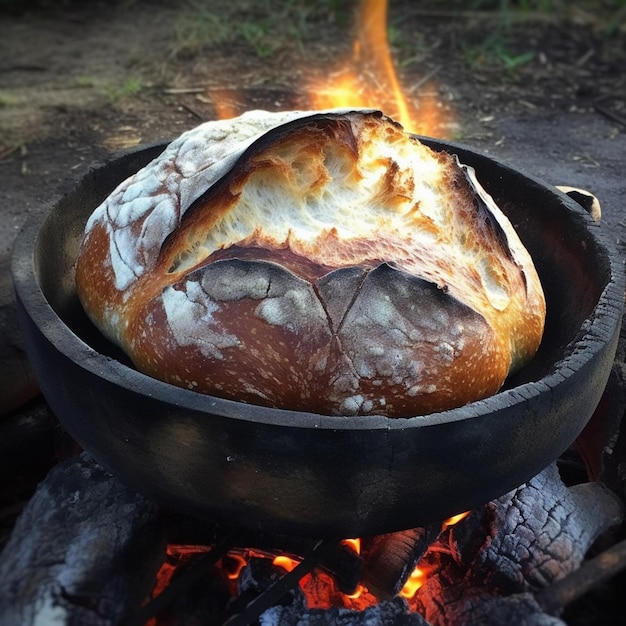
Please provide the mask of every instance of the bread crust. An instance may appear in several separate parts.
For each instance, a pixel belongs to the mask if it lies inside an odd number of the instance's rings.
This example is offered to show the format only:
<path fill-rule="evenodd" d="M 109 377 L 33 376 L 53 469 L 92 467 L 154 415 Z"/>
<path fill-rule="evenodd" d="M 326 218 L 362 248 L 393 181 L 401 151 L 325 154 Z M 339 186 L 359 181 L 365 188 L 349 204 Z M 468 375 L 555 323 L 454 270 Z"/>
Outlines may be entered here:
<path fill-rule="evenodd" d="M 532 358 L 542 338 L 546 303 L 532 260 L 511 225 L 476 179 L 475 173 L 448 153 L 435 153 L 379 112 L 335 110 L 323 112 L 250 113 L 234 120 L 207 123 L 181 136 L 155 161 L 120 185 L 89 219 L 77 264 L 76 280 L 79 297 L 89 317 L 107 337 L 125 350 L 140 371 L 173 384 L 240 401 L 321 414 L 411 416 L 454 408 L 495 393 L 508 375 Z"/>

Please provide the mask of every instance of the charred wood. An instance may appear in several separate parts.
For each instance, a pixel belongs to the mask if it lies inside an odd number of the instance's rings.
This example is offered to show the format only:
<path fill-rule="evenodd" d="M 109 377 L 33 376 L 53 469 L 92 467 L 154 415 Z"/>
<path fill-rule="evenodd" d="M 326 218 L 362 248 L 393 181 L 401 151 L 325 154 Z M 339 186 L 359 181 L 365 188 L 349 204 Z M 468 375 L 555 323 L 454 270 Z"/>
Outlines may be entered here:
<path fill-rule="evenodd" d="M 320 540 L 314 547 L 293 570 L 281 576 L 254 598 L 241 610 L 232 614 L 226 622 L 224 626 L 246 626 L 255 622 L 264 612 L 286 596 L 296 587 L 304 575 L 312 571 L 320 562 L 337 549 L 338 542 L 331 540 Z"/>
<path fill-rule="evenodd" d="M 580 568 L 572 572 L 549 587 L 543 589 L 535 594 L 536 600 L 546 613 L 559 614 L 563 608 L 586 593 L 591 589 L 609 579 L 626 568 L 626 540 L 623 540 L 595 557 L 583 563 Z"/>
<path fill-rule="evenodd" d="M 14 477 L 25 470 L 32 467 L 46 467 L 46 471 L 40 479 L 44 478 L 46 473 L 56 462 L 54 455 L 54 439 L 53 434 L 55 426 L 55 419 L 50 413 L 46 404 L 42 402 L 35 402 L 22 409 L 18 409 L 7 415 L 0 417 L 0 476 L 7 476 Z"/>
<path fill-rule="evenodd" d="M 360 611 L 338 608 L 304 610 L 300 613 L 295 607 L 276 606 L 266 611 L 263 615 L 263 626 L 370 626 L 374 625 L 405 626 L 430 626 L 419 614 L 410 612 L 405 601 L 398 597 Z"/>
<path fill-rule="evenodd" d="M 381 600 L 389 600 L 398 594 L 412 571 L 415 563 L 419 560 L 441 532 L 441 525 L 437 524 L 426 528 L 417 528 L 373 537 L 367 548 L 367 555 L 365 559 L 363 575 L 363 583 L 368 590 Z"/>
<path fill-rule="evenodd" d="M 219 619 L 220 623 L 229 597 L 228 587 L 224 582 L 224 575 L 216 570 L 216 564 L 232 550 L 240 535 L 237 531 L 233 531 L 225 536 L 208 551 L 199 553 L 182 565 L 173 564 L 176 569 L 174 576 L 166 587 L 149 602 L 127 615 L 123 622 L 123 626 L 143 626 L 153 618 L 157 618 L 157 624 L 164 623 L 171 626 L 196 623 L 205 625 Z"/>
<path fill-rule="evenodd" d="M 26 408 L 17 409 L 8 415 L 0 416 L 0 552 L 4 546 L 10 535 L 18 515 L 36 490 L 37 486 L 56 463 L 52 433 L 54 426 L 54 421 L 43 402 L 34 402 Z"/>
<path fill-rule="evenodd" d="M 600 534 L 623 519 L 623 506 L 616 496 L 597 483 L 589 483 L 567 488 L 561 481 L 556 466 L 552 465 L 521 487 L 492 502 L 480 514 L 473 514 L 453 529 L 453 535 L 446 544 L 440 540 L 439 551 L 432 551 L 430 567 L 434 570 L 415 597 L 416 607 L 433 626 L 485 623 L 485 604 L 501 607 L 506 614 L 512 601 L 538 605 L 537 620 L 543 612 L 536 600 L 531 602 L 527 595 L 547 587 L 579 568 L 589 548 Z M 502 616 L 489 623 L 506 623 L 506 616 Z"/>
<path fill-rule="evenodd" d="M 107 626 L 117 624 L 128 608 L 139 604 L 153 585 L 155 575 L 163 559 L 165 548 L 164 535 L 159 525 L 155 506 L 144 498 L 124 486 L 84 454 L 55 467 L 41 484 L 19 517 L 0 559 L 0 623 L 25 626 L 51 623 Z"/>
<path fill-rule="evenodd" d="M 264 611 L 260 622 L 265 626 L 370 626 L 375 624 L 394 626 L 428 626 L 427 622 L 418 614 L 411 612 L 405 600 L 397 597 L 362 610 L 334 607 L 321 609 L 308 607 L 303 591 L 296 585 L 274 605 Z M 268 560 L 257 560 L 252 562 L 245 568 L 240 580 L 240 592 L 242 598 L 254 597 L 283 577 Z M 230 621 L 227 626 L 232 626 Z"/>

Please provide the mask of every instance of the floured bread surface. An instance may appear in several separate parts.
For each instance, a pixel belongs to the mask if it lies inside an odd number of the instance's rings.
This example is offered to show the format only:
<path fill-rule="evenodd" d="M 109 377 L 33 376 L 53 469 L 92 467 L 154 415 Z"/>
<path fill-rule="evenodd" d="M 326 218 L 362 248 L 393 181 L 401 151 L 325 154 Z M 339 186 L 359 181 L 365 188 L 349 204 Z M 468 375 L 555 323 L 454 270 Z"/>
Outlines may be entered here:
<path fill-rule="evenodd" d="M 161 156 L 119 186 L 89 218 L 77 265 L 77 289 L 86 312 L 103 333 L 126 351 L 141 371 L 175 385 L 235 400 L 320 414 L 411 416 L 457 407 L 495 393 L 510 373 L 534 356 L 541 340 L 545 315 L 545 300 L 533 262 L 507 219 L 480 185 L 472 169 L 459 163 L 454 155 L 433 152 L 380 112 L 365 110 L 334 110 L 318 112 L 252 112 L 231 120 L 207 123 L 180 136 Z"/>

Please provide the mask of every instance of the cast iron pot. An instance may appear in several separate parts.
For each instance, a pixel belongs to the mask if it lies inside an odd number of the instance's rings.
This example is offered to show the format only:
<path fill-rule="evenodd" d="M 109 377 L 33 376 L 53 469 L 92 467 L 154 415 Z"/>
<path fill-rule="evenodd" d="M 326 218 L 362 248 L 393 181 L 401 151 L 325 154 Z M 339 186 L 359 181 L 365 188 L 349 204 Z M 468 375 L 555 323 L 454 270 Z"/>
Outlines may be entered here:
<path fill-rule="evenodd" d="M 622 316 L 624 285 L 621 263 L 599 226 L 568 196 L 493 159 L 465 147 L 424 139 L 434 149 L 455 152 L 463 162 L 476 168 L 479 179 L 508 215 L 535 261 L 548 300 L 545 338 L 535 359 L 495 396 L 454 410 L 402 420 L 383 417 L 334 417 L 247 405 L 178 388 L 143 375 L 96 331 L 83 313 L 74 287 L 74 265 L 87 217 L 117 184 L 162 152 L 164 145 L 138 149 L 91 171 L 66 196 L 31 219 L 16 240 L 12 269 L 28 356 L 49 405 L 64 427 L 96 460 L 130 486 L 169 508 L 235 526 L 322 537 L 364 536 L 420 526 L 478 506 L 530 479 L 565 451 L 577 437 L 598 404 L 613 363 Z"/>

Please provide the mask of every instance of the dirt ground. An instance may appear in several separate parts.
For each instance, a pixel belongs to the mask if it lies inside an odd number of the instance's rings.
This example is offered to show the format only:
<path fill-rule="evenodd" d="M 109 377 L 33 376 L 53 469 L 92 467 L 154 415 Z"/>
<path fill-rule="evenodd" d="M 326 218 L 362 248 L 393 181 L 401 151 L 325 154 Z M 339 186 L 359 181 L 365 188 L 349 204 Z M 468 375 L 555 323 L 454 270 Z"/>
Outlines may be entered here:
<path fill-rule="evenodd" d="M 54 10 L 29 10 L 16 15 L 3 15 L 0 21 L 0 256 L 8 253 L 17 232 L 31 212 L 45 206 L 56 193 L 93 163 L 131 146 L 168 139 L 214 116 L 227 105 L 232 114 L 252 108 L 281 109 L 309 106 L 302 90 L 310 75 L 330 75 L 351 50 L 355 21 L 355 2 L 294 0 L 277 8 L 275 3 L 241 0 L 127 1 L 68 4 Z M 465 143 L 499 157 L 547 182 L 588 188 L 600 197 L 606 219 L 621 233 L 626 155 L 626 80 L 625 11 L 588 12 L 569 2 L 567 11 L 459 10 L 459 2 L 391 0 L 388 10 L 388 34 L 400 82 L 417 109 L 425 98 L 436 98 L 442 119 L 425 133 Z"/>

